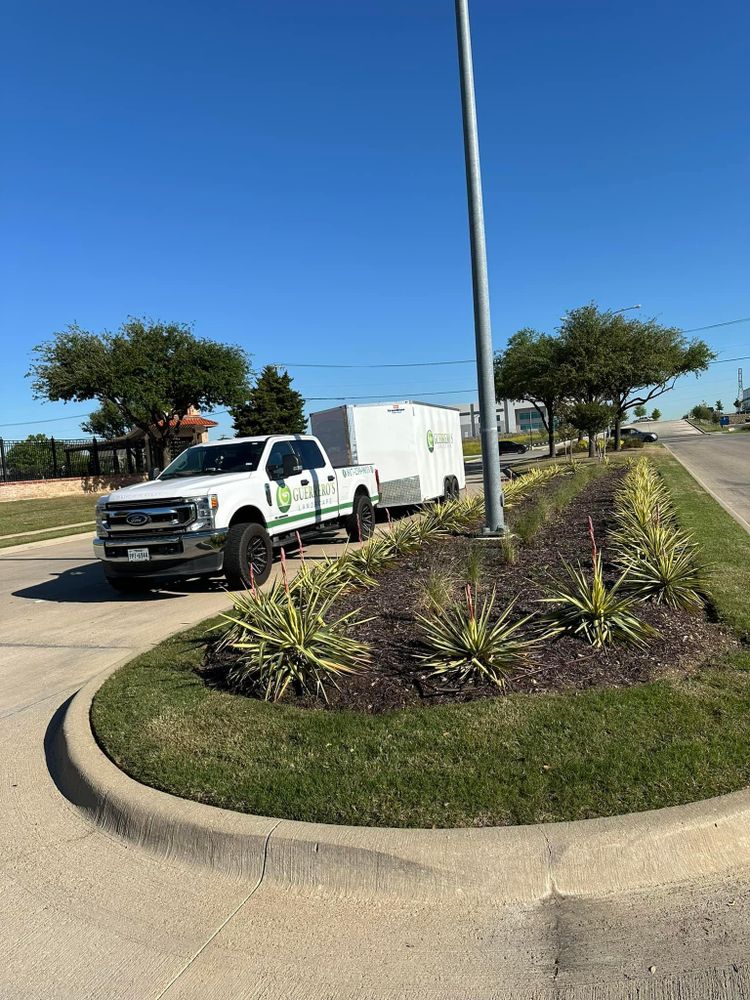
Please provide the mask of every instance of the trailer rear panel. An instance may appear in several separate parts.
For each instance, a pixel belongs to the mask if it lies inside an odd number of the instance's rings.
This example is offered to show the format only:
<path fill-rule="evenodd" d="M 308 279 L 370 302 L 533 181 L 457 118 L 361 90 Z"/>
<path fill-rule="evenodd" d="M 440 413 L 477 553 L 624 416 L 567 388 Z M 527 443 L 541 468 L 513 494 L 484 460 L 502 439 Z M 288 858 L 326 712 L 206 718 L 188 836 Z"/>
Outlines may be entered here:
<path fill-rule="evenodd" d="M 442 496 L 446 488 L 446 479 L 454 477 L 461 489 L 465 484 L 459 413 L 455 409 L 409 401 L 395 403 L 346 405 L 311 415 L 312 431 L 323 443 L 334 465 L 364 463 L 376 465 L 380 479 L 380 505 L 388 507 L 418 504 Z"/>

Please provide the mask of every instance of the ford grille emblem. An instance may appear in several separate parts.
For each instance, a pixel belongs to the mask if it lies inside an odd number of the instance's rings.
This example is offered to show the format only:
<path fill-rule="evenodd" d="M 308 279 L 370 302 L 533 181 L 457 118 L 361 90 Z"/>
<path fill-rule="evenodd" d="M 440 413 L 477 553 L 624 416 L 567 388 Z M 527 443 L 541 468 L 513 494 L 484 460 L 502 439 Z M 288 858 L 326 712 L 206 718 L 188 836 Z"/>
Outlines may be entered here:
<path fill-rule="evenodd" d="M 150 517 L 143 513 L 136 512 L 129 514 L 126 518 L 126 524 L 133 526 L 141 526 L 149 523 Z"/>

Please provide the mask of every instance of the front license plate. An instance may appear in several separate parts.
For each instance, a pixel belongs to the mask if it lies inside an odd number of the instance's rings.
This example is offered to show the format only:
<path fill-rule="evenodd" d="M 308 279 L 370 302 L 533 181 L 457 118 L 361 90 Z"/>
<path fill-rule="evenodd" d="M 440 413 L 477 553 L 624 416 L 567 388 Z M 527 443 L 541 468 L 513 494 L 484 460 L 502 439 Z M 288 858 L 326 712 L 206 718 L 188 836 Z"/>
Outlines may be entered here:
<path fill-rule="evenodd" d="M 151 560 L 148 548 L 137 548 L 135 549 L 128 549 L 128 562 L 142 562 Z"/>

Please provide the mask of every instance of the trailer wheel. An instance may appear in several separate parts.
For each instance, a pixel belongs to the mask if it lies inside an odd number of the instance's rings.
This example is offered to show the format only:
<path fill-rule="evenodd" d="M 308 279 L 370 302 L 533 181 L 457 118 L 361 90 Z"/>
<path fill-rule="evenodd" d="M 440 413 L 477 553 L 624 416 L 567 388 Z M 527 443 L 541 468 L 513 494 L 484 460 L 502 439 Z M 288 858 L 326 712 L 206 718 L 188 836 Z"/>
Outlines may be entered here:
<path fill-rule="evenodd" d="M 366 493 L 362 492 L 355 495 L 352 514 L 345 519 L 344 526 L 350 541 L 364 541 L 372 536 L 375 526 L 375 514 L 374 507 L 370 498 Z"/>
<path fill-rule="evenodd" d="M 239 522 L 229 528 L 224 554 L 224 574 L 231 590 L 249 589 L 254 585 L 261 585 L 267 580 L 271 572 L 273 561 L 273 548 L 270 536 L 264 526 L 258 523 Z"/>
<path fill-rule="evenodd" d="M 444 485 L 444 499 L 447 501 L 457 499 L 460 493 L 457 477 L 446 477 Z"/>

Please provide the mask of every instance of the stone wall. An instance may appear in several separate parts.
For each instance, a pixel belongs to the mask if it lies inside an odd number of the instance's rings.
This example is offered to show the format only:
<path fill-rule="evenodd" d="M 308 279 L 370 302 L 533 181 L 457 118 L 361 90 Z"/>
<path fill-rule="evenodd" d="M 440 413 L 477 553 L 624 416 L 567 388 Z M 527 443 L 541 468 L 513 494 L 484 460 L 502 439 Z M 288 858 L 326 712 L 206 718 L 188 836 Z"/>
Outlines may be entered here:
<path fill-rule="evenodd" d="M 146 481 L 148 477 L 144 474 L 96 477 L 92 476 L 83 478 L 79 477 L 0 483 L 0 502 L 88 494 L 93 496 L 106 493 L 124 486 Z"/>

